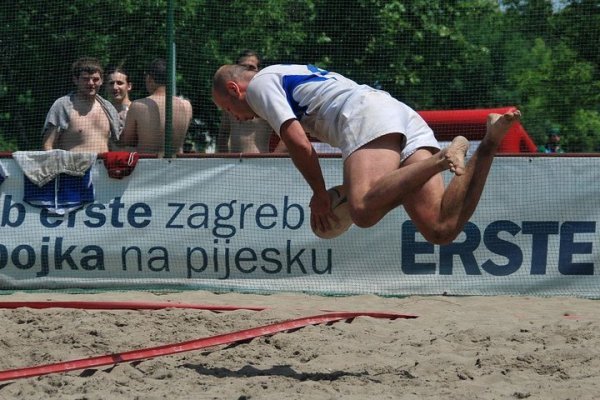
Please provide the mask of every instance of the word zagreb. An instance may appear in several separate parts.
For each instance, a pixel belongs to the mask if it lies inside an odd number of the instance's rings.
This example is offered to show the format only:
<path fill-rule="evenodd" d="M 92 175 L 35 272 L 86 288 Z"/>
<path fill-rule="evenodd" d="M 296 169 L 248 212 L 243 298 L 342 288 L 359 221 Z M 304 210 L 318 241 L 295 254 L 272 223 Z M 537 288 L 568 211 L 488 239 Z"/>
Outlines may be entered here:
<path fill-rule="evenodd" d="M 288 196 L 284 196 L 280 204 L 265 203 L 257 205 L 253 203 L 245 203 L 232 200 L 212 206 L 201 202 L 190 204 L 170 201 L 166 206 L 160 206 L 157 213 L 148 203 L 140 202 L 129 205 L 125 204 L 120 197 L 113 198 L 107 205 L 94 203 L 64 217 L 54 215 L 44 209 L 32 215 L 39 215 L 39 222 L 43 228 L 67 228 L 86 229 L 109 228 L 146 228 L 153 224 L 159 223 L 162 228 L 171 229 L 208 229 L 216 238 L 232 238 L 242 229 L 258 228 L 262 230 L 283 229 L 298 230 L 305 224 L 305 210 L 300 204 L 291 202 Z M 12 201 L 12 196 L 6 195 L 3 201 L 0 219 L 0 228 L 18 228 L 26 225 L 29 229 L 31 221 L 25 221 L 29 214 L 25 205 Z"/>

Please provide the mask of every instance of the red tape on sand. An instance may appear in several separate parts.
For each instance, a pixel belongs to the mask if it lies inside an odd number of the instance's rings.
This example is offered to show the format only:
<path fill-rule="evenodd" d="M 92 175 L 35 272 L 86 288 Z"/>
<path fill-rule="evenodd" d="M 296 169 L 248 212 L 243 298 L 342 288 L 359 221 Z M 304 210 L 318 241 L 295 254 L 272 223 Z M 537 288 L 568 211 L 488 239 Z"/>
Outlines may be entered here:
<path fill-rule="evenodd" d="M 207 310 L 216 312 L 223 311 L 250 310 L 248 311 L 262 311 L 269 308 L 263 307 L 235 306 L 227 305 L 209 305 L 182 303 L 166 302 L 147 302 L 103 301 L 16 301 L 14 302 L 0 302 L 0 309 L 14 309 L 24 307 L 37 309 L 56 308 L 90 309 L 105 310 L 155 310 L 169 308 L 177 308 Z"/>
<path fill-rule="evenodd" d="M 343 320 L 350 320 L 363 316 L 394 320 L 400 318 L 417 318 L 417 316 L 392 313 L 364 312 L 334 312 L 319 315 L 301 318 L 230 333 L 200 339 L 121 353 L 88 358 L 24 368 L 0 371 L 0 381 L 12 380 L 69 371 L 148 359 L 161 356 L 202 349 L 208 347 L 247 341 L 258 337 L 271 335 L 282 332 L 294 330 L 310 325 L 315 325 L 327 323 L 333 323 Z M 56 302 L 36 302 L 28 304 L 44 305 L 57 307 Z M 129 305 L 131 308 L 132 303 L 124 303 L 120 306 Z M 10 308 L 16 302 L 8 304 Z M 165 303 L 172 307 L 173 303 Z M 142 306 L 148 303 L 138 303 Z M 0 303 L 5 306 L 8 303 Z M 73 305 L 72 301 L 67 303 Z M 89 306 L 94 306 L 85 302 Z"/>

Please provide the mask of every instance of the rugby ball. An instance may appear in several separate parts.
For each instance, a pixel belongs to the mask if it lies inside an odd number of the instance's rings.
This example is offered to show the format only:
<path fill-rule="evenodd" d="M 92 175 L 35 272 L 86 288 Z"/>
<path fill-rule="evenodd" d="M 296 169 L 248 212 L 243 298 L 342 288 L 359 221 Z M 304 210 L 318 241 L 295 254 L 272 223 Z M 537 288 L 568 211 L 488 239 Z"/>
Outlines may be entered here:
<path fill-rule="evenodd" d="M 319 229 L 313 229 L 313 233 L 317 236 L 324 239 L 332 239 L 339 236 L 348 230 L 353 223 L 350 214 L 349 206 L 345 188 L 343 185 L 338 185 L 327 190 L 331 200 L 331 206 L 333 214 L 340 220 L 336 223 L 330 219 L 331 227 L 329 230 L 323 231 Z"/>

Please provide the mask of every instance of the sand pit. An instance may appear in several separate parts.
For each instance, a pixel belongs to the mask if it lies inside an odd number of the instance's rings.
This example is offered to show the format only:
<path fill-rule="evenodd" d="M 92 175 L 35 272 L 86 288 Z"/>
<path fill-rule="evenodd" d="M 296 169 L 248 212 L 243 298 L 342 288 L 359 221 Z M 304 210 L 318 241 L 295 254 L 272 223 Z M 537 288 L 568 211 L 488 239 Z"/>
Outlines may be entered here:
<path fill-rule="evenodd" d="M 323 313 L 323 310 L 389 312 L 419 315 L 417 319 L 390 320 L 361 317 L 352 321 L 306 327 L 292 332 L 281 333 L 234 346 L 220 346 L 139 361 L 0 382 L 0 399 L 426 399 L 596 399 L 600 390 L 600 309 L 598 301 L 574 298 L 490 297 L 427 297 L 383 298 L 374 296 L 326 297 L 297 294 L 262 295 L 191 291 L 173 293 L 119 292 L 87 294 L 42 293 L 16 293 L 0 297 L 0 301 L 119 301 L 170 302 L 267 307 L 264 311 L 243 310 L 222 312 L 182 309 L 104 311 L 100 310 L 16 308 L 0 310 L 2 331 L 0 369 L 5 370 L 104 355 L 192 340 Z"/>

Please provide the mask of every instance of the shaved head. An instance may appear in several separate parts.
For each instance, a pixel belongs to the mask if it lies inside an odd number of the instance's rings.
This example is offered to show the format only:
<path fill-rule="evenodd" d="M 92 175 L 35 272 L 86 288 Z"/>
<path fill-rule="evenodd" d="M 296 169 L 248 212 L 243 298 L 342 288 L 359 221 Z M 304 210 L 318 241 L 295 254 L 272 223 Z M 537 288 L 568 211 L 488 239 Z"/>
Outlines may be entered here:
<path fill-rule="evenodd" d="M 253 119 L 256 115 L 246 101 L 245 96 L 248 85 L 257 71 L 242 65 L 228 64 L 220 67 L 214 75 L 213 80 L 212 95 L 214 103 L 221 109 L 226 111 L 232 115 L 237 119 L 242 121 L 245 120 Z"/>
<path fill-rule="evenodd" d="M 227 64 L 220 67 L 216 72 L 213 77 L 213 93 L 217 93 L 223 95 L 227 93 L 226 83 L 232 81 L 237 82 L 241 82 L 247 79 L 249 80 L 254 75 L 255 71 L 253 71 L 244 65 L 231 64 Z M 252 74 L 248 76 L 244 76 L 246 72 L 251 72 Z"/>

